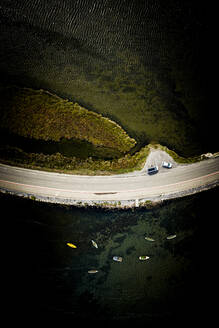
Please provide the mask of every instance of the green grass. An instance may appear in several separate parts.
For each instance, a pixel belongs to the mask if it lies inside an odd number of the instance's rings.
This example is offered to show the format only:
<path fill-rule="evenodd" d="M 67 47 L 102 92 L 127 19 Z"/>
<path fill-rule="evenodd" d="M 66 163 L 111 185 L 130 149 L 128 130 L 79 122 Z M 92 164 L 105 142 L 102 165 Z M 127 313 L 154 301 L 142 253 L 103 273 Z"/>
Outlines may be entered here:
<path fill-rule="evenodd" d="M 165 144 L 171 149 L 175 149 L 176 152 L 186 157 L 200 153 L 201 149 L 201 142 L 196 120 L 200 113 L 201 96 L 194 91 L 193 82 L 192 77 L 187 93 L 183 93 L 185 84 L 179 83 L 182 81 L 187 81 L 184 75 L 180 74 L 176 64 L 170 63 L 166 72 L 152 70 L 142 64 L 140 59 L 136 54 L 130 57 L 130 53 L 125 54 L 118 51 L 116 59 L 108 65 L 103 61 L 98 62 L 93 58 L 89 58 L 89 68 L 84 67 L 84 59 L 77 67 L 68 65 L 63 66 L 63 70 L 59 74 L 60 80 L 67 81 L 67 83 L 60 84 L 58 79 L 51 77 L 52 72 L 48 72 L 48 77 L 43 74 L 39 79 L 44 81 L 44 87 L 48 87 L 55 93 L 63 95 L 71 100 L 76 101 L 84 107 L 110 118 L 117 123 L 133 138 L 140 144 L 147 144 L 154 140 L 161 144 Z M 74 75 L 74 79 L 70 78 Z M 189 93 L 190 97 L 186 96 Z"/>
<path fill-rule="evenodd" d="M 75 157 L 66 157 L 59 153 L 51 155 L 47 155 L 40 153 L 27 153 L 20 149 L 15 147 L 5 146 L 0 147 L 0 156 L 1 162 L 8 164 L 22 166 L 28 168 L 46 170 L 72 174 L 89 175 L 102 175 L 121 174 L 131 172 L 142 169 L 150 152 L 151 148 L 158 149 L 165 151 L 178 163 L 193 163 L 202 160 L 201 156 L 197 156 L 186 158 L 180 156 L 166 147 L 159 144 L 149 144 L 133 155 L 127 154 L 119 159 L 107 160 L 96 160 L 91 157 L 86 159 L 82 159 Z"/>
<path fill-rule="evenodd" d="M 191 163 L 200 160 L 200 156 L 187 157 L 187 158 L 180 156 L 174 151 L 156 142 L 149 144 L 133 154 L 128 152 L 135 146 L 136 141 L 127 134 L 119 125 L 97 113 L 89 111 L 75 103 L 63 99 L 46 91 L 26 88 L 10 87 L 2 89 L 1 100 L 2 98 L 0 117 L 0 128 L 8 130 L 10 133 L 32 139 L 48 140 L 59 141 L 65 139 L 85 140 L 94 146 L 93 153 L 91 147 L 91 156 L 66 156 L 58 152 L 49 155 L 40 152 L 27 152 L 20 148 L 9 144 L 5 141 L 0 148 L 0 157 L 2 162 L 33 168 L 62 172 L 78 174 L 95 175 L 120 174 L 142 169 L 148 155 L 151 147 L 160 149 L 165 151 L 172 156 L 175 161 L 179 163 Z M 154 134 L 158 131 L 167 135 L 170 144 L 175 137 L 176 121 L 173 125 L 172 119 L 165 113 L 165 109 L 163 114 L 160 113 L 160 118 L 156 120 L 156 128 L 148 123 L 148 132 L 153 131 Z M 155 111 L 156 106 L 160 109 L 159 97 L 155 97 L 153 102 L 154 110 L 154 114 L 150 112 L 147 113 L 148 122 L 153 122 L 153 115 L 157 115 Z M 82 143 L 76 143 L 80 149 L 80 153 L 87 152 L 87 145 Z M 114 154 L 115 158 L 110 160 L 104 159 Z M 95 155 L 99 152 L 101 158 L 95 160 Z M 166 117 L 165 128 L 162 120 Z M 181 128 L 181 137 L 185 132 Z M 129 93 L 133 89 L 125 89 Z M 134 115 L 131 122 L 135 121 Z M 179 129 L 181 123 L 178 121 Z"/>
<path fill-rule="evenodd" d="M 99 114 L 89 111 L 76 103 L 71 102 L 60 98 L 42 90 L 35 90 L 24 88 L 11 87 L 2 90 L 1 98 L 2 100 L 0 114 L 0 128 L 9 130 L 12 133 L 25 137 L 37 139 L 59 141 L 63 138 L 69 139 L 73 138 L 81 140 L 85 140 L 96 146 L 100 146 L 115 149 L 122 153 L 129 151 L 136 143 L 134 139 L 129 137 L 125 131 L 117 124 Z"/>
<path fill-rule="evenodd" d="M 202 159 L 201 155 L 199 156 L 198 154 L 197 156 L 185 157 L 179 156 L 175 151 L 171 150 L 167 147 L 159 144 L 153 143 L 155 144 L 147 145 L 150 147 L 155 149 L 159 149 L 164 151 L 168 153 L 174 160 L 176 162 L 180 164 L 187 163 L 187 164 L 192 163 L 194 163 L 198 161 L 201 161 Z"/>
<path fill-rule="evenodd" d="M 86 175 L 105 175 L 126 173 L 143 168 L 146 159 L 149 153 L 150 149 L 148 146 L 144 147 L 138 152 L 133 155 L 127 154 L 119 159 L 107 160 L 95 160 L 91 157 L 86 159 L 82 159 L 75 157 L 66 157 L 59 153 L 51 155 L 47 155 L 40 153 L 27 153 L 20 149 L 15 147 L 5 146 L 0 146 L 0 156 L 1 162 L 8 164 L 23 166 L 27 168 L 42 169 L 67 173 Z"/>

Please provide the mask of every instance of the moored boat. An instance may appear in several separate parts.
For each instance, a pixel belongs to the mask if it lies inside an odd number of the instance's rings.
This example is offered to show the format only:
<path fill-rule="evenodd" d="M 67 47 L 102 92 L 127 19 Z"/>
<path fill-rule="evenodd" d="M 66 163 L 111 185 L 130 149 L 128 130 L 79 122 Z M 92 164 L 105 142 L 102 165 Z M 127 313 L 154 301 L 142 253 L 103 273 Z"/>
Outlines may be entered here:
<path fill-rule="evenodd" d="M 90 274 L 94 274 L 98 272 L 98 270 L 89 270 L 88 273 Z"/>
<path fill-rule="evenodd" d="M 98 247 L 97 243 L 93 240 L 91 240 L 92 244 L 95 248 L 99 248 Z"/>
<path fill-rule="evenodd" d="M 156 240 L 150 237 L 147 237 L 146 235 L 145 239 L 152 242 Z"/>
<path fill-rule="evenodd" d="M 68 246 L 72 248 L 77 248 L 77 246 L 71 243 L 67 243 Z"/>
<path fill-rule="evenodd" d="M 145 260 L 149 259 L 149 256 L 139 256 L 139 260 Z"/>
<path fill-rule="evenodd" d="M 123 258 L 122 260 L 122 257 L 118 256 L 113 256 L 113 260 L 118 262 L 122 262 Z"/>
<path fill-rule="evenodd" d="M 168 239 L 168 240 L 176 238 L 176 234 L 172 234 L 174 235 L 170 235 L 165 238 Z"/>

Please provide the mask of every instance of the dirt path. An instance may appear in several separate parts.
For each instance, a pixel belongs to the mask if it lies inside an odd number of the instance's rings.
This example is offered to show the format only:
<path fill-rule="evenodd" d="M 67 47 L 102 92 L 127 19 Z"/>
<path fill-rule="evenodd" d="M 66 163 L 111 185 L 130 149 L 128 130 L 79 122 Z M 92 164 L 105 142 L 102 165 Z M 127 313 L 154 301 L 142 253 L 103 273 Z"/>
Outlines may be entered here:
<path fill-rule="evenodd" d="M 169 162 L 172 164 L 172 168 L 175 168 L 180 165 L 181 166 L 183 165 L 181 164 L 176 163 L 172 157 L 166 152 L 162 150 L 158 149 L 151 148 L 151 150 L 147 158 L 144 166 L 142 169 L 142 170 L 130 172 L 130 173 L 121 174 L 121 176 L 137 176 L 147 173 L 147 169 L 152 166 L 157 165 L 160 173 L 168 171 L 167 170 L 167 169 L 162 167 L 162 162 L 164 161 Z"/>
<path fill-rule="evenodd" d="M 165 171 L 167 169 L 162 167 L 162 162 L 164 161 L 172 163 L 173 168 L 177 167 L 180 164 L 177 164 L 169 154 L 164 151 L 157 149 L 151 149 L 151 151 L 147 158 L 144 168 L 143 167 L 142 172 L 146 172 L 149 167 L 157 165 L 159 169 L 160 172 Z"/>

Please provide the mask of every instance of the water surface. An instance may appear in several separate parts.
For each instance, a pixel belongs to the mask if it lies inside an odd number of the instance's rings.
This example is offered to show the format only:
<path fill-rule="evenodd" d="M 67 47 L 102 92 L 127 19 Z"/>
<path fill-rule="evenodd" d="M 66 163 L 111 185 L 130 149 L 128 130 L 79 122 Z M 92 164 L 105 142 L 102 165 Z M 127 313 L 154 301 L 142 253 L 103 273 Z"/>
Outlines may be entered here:
<path fill-rule="evenodd" d="M 187 156 L 210 151 L 217 151 L 217 128 L 214 115 L 217 91 L 214 80 L 217 63 L 215 46 L 217 38 L 216 13 L 212 3 L 210 7 L 193 1 L 151 0 L 140 1 L 130 0 L 82 0 L 72 1 L 18 0 L 10 1 L 2 0 L 0 11 L 0 83 L 48 90 L 60 96 L 77 102 L 86 108 L 98 112 L 120 124 L 130 136 L 135 138 L 139 144 L 145 144 L 151 141 L 157 141 L 177 151 L 180 155 Z M 211 126 L 211 130 L 205 127 Z"/>
<path fill-rule="evenodd" d="M 111 325 L 130 321 L 143 323 L 168 322 L 176 320 L 187 321 L 189 317 L 198 319 L 199 311 L 205 311 L 205 317 L 209 314 L 207 307 L 214 283 L 214 267 L 216 243 L 215 216 L 217 189 L 190 197 L 168 202 L 154 209 L 118 210 L 106 210 L 95 208 L 79 208 L 46 204 L 4 195 L 0 195 L 3 227 L 2 232 L 6 238 L 4 250 L 8 259 L 4 268 L 7 276 L 7 295 L 13 301 L 9 303 L 8 310 L 10 314 L 25 318 L 27 313 L 39 318 L 46 315 L 50 318 L 67 318 L 74 322 L 93 321 Z M 117 263 L 112 260 L 113 255 L 123 256 L 123 263 Z M 148 255 L 151 259 L 142 262 L 137 259 L 141 255 Z M 76 249 L 68 248 L 67 241 L 77 245 Z M 92 246 L 91 239 L 95 240 L 98 245 L 98 250 Z M 166 237 L 173 234 L 177 235 L 175 239 L 167 240 Z M 98 270 L 97 274 L 87 274 L 90 269 Z M 156 240 L 151 242 L 144 239 L 146 235 Z M 212 306 L 212 316 L 214 311 Z"/>

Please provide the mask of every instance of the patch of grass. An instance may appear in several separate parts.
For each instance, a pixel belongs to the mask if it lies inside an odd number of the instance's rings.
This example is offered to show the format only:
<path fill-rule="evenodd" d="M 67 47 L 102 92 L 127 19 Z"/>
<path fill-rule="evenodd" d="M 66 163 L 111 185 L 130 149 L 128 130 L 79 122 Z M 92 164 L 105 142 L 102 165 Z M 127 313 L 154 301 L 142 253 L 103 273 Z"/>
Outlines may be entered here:
<path fill-rule="evenodd" d="M 144 147 L 134 154 L 136 141 L 128 136 L 128 134 L 117 124 L 111 120 L 97 113 L 89 111 L 76 103 L 70 102 L 43 90 L 35 90 L 27 88 L 9 87 L 0 90 L 2 101 L 0 107 L 0 128 L 9 130 L 12 133 L 29 138 L 34 140 L 38 139 L 46 141 L 52 140 L 56 141 L 72 139 L 84 140 L 94 146 L 103 157 L 99 159 L 95 158 L 95 152 L 89 156 L 83 156 L 67 155 L 56 152 L 48 154 L 41 153 L 41 150 L 36 153 L 33 151 L 26 152 L 15 145 L 6 146 L 6 141 L 0 148 L 0 157 L 3 162 L 33 168 L 77 174 L 97 175 L 120 174 L 142 169 L 148 155 L 151 147 L 158 148 L 167 152 L 177 163 L 192 163 L 202 159 L 200 156 L 188 157 L 189 158 L 182 157 L 170 149 L 155 142 Z M 169 115 L 161 105 L 159 98 L 153 89 L 148 82 L 148 94 L 152 93 L 152 98 L 148 97 L 147 101 L 152 107 L 153 111 L 146 111 L 136 105 L 136 113 L 144 111 L 144 119 L 141 123 L 146 126 L 148 135 L 155 135 L 158 131 L 158 139 L 165 142 L 166 138 L 162 139 L 162 135 L 166 136 L 170 143 L 176 138 L 176 124 L 179 125 L 180 134 L 182 138 L 187 131 L 180 127 L 181 122 L 173 123 L 173 117 Z M 127 99 L 132 98 L 130 93 L 134 92 L 134 85 L 127 87 L 127 81 L 124 81 L 123 88 L 123 92 Z M 127 117 L 134 123 L 136 116 L 127 108 Z M 86 153 L 84 145 L 80 143 L 80 153 Z M 107 160 L 104 158 L 112 154 L 114 154 L 113 159 Z M 102 87 L 104 88 L 104 78 Z M 159 111 L 159 121 L 157 114 Z M 107 156 L 103 156 L 107 151 Z"/>
<path fill-rule="evenodd" d="M 159 144 L 153 143 L 149 145 L 147 145 L 151 148 L 159 149 L 164 151 L 168 153 L 175 161 L 175 162 L 180 163 L 194 163 L 198 161 L 201 161 L 202 159 L 201 155 L 189 157 L 186 158 L 178 155 L 175 151 L 171 150 L 167 147 Z"/>
<path fill-rule="evenodd" d="M 81 140 L 85 140 L 96 146 L 101 146 L 115 149 L 123 153 L 128 152 L 137 143 L 134 139 L 129 137 L 125 131 L 117 124 L 99 114 L 89 111 L 78 104 L 60 98 L 42 90 L 36 90 L 25 88 L 9 87 L 1 90 L 0 123 L 0 127 L 4 129 L 8 129 L 11 133 L 30 138 L 46 140 L 60 141 L 61 138 L 69 139 L 74 138 Z"/>
<path fill-rule="evenodd" d="M 142 64 L 140 59 L 137 55 L 130 58 L 130 54 L 117 53 L 117 62 L 109 66 L 102 64 L 90 68 L 89 73 L 77 74 L 81 77 L 70 81 L 65 89 L 60 89 L 60 86 L 48 80 L 52 90 L 58 90 L 62 95 L 64 91 L 66 96 L 70 99 L 73 97 L 85 107 L 111 118 L 122 126 L 128 134 L 141 144 L 145 144 L 155 140 L 159 143 L 164 144 L 186 157 L 201 152 L 201 144 L 200 135 L 197 130 L 197 122 L 193 120 L 196 117 L 190 113 L 199 112 L 198 104 L 202 101 L 193 102 L 189 102 L 191 108 L 188 112 L 186 102 L 181 101 L 184 97 L 175 92 L 175 88 L 177 73 L 172 73 L 173 68 L 172 61 L 170 70 L 164 72 L 157 72 L 146 67 Z M 63 78 L 68 79 L 68 75 L 63 73 Z M 191 99 L 196 98 L 193 95 Z"/>
<path fill-rule="evenodd" d="M 193 163 L 202 160 L 201 156 L 197 156 L 186 158 L 180 156 L 166 147 L 156 143 L 152 143 L 142 148 L 133 155 L 127 154 L 121 158 L 110 160 L 102 160 L 100 159 L 96 160 L 91 157 L 84 159 L 73 157 L 66 157 L 59 153 L 56 153 L 51 155 L 47 155 L 40 153 L 27 153 L 17 147 L 5 146 L 0 146 L 0 161 L 8 164 L 22 166 L 27 168 L 61 172 L 64 173 L 86 175 L 106 175 L 127 173 L 142 169 L 150 152 L 151 148 L 159 149 L 167 152 L 177 163 Z M 149 202 L 145 205 L 150 205 Z"/>
<path fill-rule="evenodd" d="M 136 170 L 140 170 L 143 166 L 148 155 L 150 150 L 148 146 L 144 147 L 138 152 L 133 155 L 128 154 L 118 159 L 108 160 L 95 160 L 91 157 L 85 159 L 81 159 L 74 157 L 68 157 L 64 156 L 59 153 L 49 155 L 34 153 L 27 153 L 18 148 L 14 147 L 6 146 L 0 146 L 0 158 L 2 162 L 14 165 L 19 165 L 23 166 L 27 168 L 44 169 L 48 170 L 75 174 L 88 175 L 103 175 L 118 174 L 130 172 Z"/>

